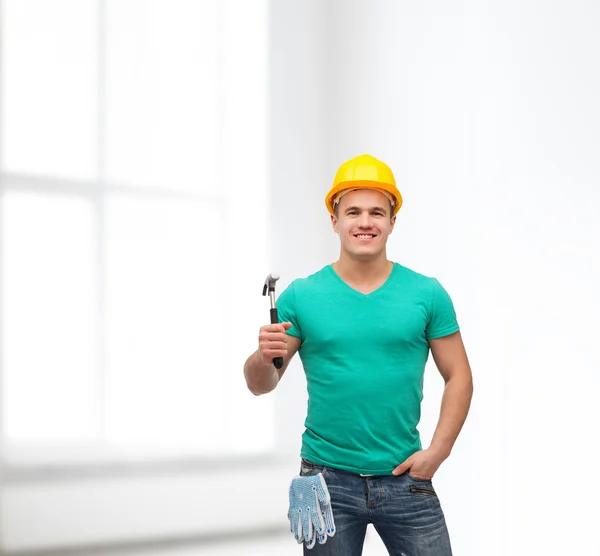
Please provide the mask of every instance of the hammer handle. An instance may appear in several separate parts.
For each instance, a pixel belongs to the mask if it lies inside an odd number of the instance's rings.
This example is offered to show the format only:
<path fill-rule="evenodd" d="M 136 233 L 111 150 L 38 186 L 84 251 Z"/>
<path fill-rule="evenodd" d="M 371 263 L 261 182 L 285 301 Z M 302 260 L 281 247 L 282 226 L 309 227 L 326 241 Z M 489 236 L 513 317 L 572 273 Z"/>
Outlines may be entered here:
<path fill-rule="evenodd" d="M 278 316 L 277 309 L 275 308 L 271 308 L 270 310 L 270 314 L 271 324 L 279 323 L 278 322 Z M 276 369 L 281 369 L 283 366 L 283 357 L 277 357 L 273 359 L 273 363 Z"/>

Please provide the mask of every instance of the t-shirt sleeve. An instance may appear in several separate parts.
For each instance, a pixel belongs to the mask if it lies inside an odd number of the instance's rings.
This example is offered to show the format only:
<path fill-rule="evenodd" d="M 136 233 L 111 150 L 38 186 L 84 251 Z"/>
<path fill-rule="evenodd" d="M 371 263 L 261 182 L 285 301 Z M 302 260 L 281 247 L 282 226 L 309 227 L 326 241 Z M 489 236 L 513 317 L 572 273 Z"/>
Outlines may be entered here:
<path fill-rule="evenodd" d="M 449 295 L 437 279 L 433 278 L 432 283 L 431 306 L 430 304 L 429 321 L 426 330 L 426 337 L 428 340 L 438 338 L 452 334 L 460 330 L 452 301 Z"/>
<path fill-rule="evenodd" d="M 293 281 L 279 296 L 276 301 L 276 305 L 277 309 L 279 322 L 292 322 L 292 327 L 287 330 L 287 334 L 303 339 L 302 334 L 298 320 L 297 315 L 296 297 L 294 283 Z"/>

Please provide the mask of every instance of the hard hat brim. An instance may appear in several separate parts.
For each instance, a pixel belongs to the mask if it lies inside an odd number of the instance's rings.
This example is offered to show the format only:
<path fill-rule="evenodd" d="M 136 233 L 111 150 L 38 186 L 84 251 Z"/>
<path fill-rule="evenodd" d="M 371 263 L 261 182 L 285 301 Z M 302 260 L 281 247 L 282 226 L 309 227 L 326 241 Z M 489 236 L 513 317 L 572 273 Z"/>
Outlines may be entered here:
<path fill-rule="evenodd" d="M 328 193 L 325 200 L 325 203 L 330 214 L 334 214 L 334 200 L 336 195 L 343 190 L 351 188 L 354 189 L 378 189 L 386 191 L 392 195 L 396 199 L 396 203 L 393 209 L 393 217 L 397 214 L 402 205 L 403 199 L 398 189 L 392 184 L 383 182 L 368 180 L 352 180 L 337 183 Z"/>

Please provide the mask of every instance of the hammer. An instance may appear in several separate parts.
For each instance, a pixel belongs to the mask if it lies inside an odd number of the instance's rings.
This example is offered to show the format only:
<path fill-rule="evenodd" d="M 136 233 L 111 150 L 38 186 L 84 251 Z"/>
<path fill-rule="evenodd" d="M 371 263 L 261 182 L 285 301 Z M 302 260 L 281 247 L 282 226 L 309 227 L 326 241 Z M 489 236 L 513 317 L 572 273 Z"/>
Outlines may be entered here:
<path fill-rule="evenodd" d="M 275 302 L 275 282 L 281 277 L 275 273 L 271 273 L 266 277 L 263 289 L 262 296 L 269 294 L 271 308 L 270 309 L 270 320 L 271 324 L 278 323 L 278 315 Z M 274 357 L 273 362 L 276 369 L 281 369 L 283 365 L 283 357 Z"/>

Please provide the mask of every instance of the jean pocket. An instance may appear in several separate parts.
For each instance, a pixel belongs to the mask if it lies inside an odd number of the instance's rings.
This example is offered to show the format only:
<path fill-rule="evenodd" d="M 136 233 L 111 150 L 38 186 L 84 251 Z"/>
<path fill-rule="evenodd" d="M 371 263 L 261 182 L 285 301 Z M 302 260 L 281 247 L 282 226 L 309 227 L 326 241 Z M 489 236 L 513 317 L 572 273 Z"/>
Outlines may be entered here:
<path fill-rule="evenodd" d="M 423 482 L 422 484 L 417 485 L 412 482 L 408 488 L 408 492 L 412 494 L 424 494 L 428 496 L 433 496 L 437 497 L 437 493 L 433 490 L 433 486 L 431 482 L 427 483 Z"/>
<path fill-rule="evenodd" d="M 426 483 L 431 483 L 432 481 L 432 479 L 425 479 L 416 477 L 410 474 L 411 473 L 407 471 L 406 473 L 407 475 L 412 481 Z"/>
<path fill-rule="evenodd" d="M 437 494 L 430 480 L 416 480 L 410 484 L 408 489 L 411 494 L 416 494 L 427 495 L 437 497 Z"/>

